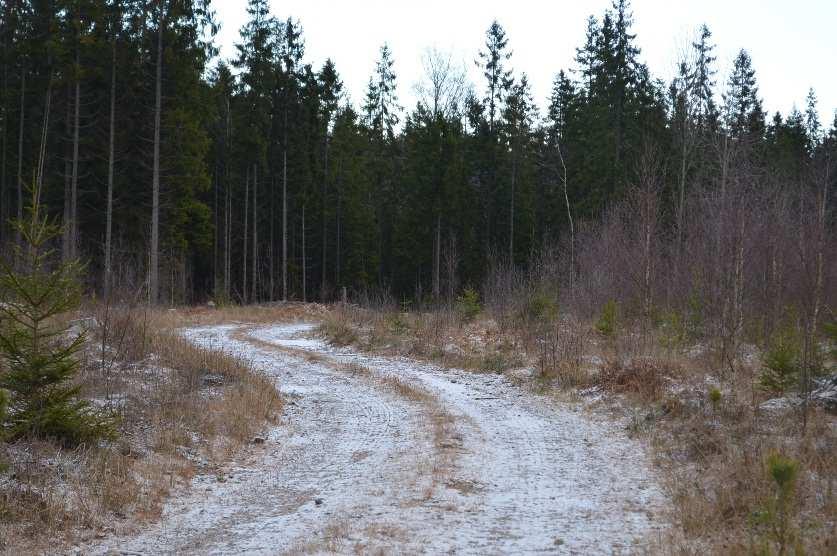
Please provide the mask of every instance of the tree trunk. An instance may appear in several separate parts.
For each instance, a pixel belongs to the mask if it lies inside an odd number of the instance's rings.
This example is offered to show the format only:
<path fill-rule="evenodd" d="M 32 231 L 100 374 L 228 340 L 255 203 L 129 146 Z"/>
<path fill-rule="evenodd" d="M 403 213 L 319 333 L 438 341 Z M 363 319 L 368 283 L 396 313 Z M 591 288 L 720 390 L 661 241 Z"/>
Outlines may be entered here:
<path fill-rule="evenodd" d="M 162 55 L 165 20 L 164 6 L 161 4 L 158 27 L 156 73 L 155 111 L 154 116 L 154 130 L 152 194 L 151 237 L 149 279 L 149 302 L 153 305 L 158 304 L 159 294 L 159 284 L 158 280 L 159 264 L 159 216 L 160 194 L 160 144 L 162 97 Z"/>
<path fill-rule="evenodd" d="M 224 286 L 225 300 L 230 300 L 231 276 L 231 243 L 232 239 L 231 224 L 232 203 L 230 190 L 229 173 L 225 167 L 226 176 L 225 185 L 225 194 L 226 198 L 225 207 L 225 231 L 224 254 L 225 258 L 224 279 Z"/>
<path fill-rule="evenodd" d="M 282 275 L 283 301 L 287 302 L 288 298 L 287 293 L 287 150 L 285 146 L 283 149 L 283 189 L 282 242 Z"/>
<path fill-rule="evenodd" d="M 7 55 L 7 41 L 4 37 L 3 48 L 3 61 L 4 59 L 3 72 L 2 105 L 2 120 L 3 124 L 2 137 L 2 159 L 0 171 L 0 246 L 4 245 L 8 209 L 7 173 L 8 123 L 8 115 L 6 102 L 8 91 L 8 64 L 6 63 Z"/>
<path fill-rule="evenodd" d="M 72 177 L 71 181 L 70 234 L 69 252 L 71 259 L 75 259 L 77 255 L 78 241 L 78 175 L 79 153 L 80 115 L 80 77 L 77 73 L 75 77 L 75 100 L 74 107 L 73 140 Z M 76 73 L 80 72 L 80 56 L 78 47 L 77 46 L 75 59 L 76 65 Z"/>
<path fill-rule="evenodd" d="M 305 205 L 303 202 L 302 211 L 302 298 L 303 302 L 307 302 L 307 269 L 305 233 L 306 232 L 305 225 Z"/>
<path fill-rule="evenodd" d="M 251 302 L 258 302 L 257 287 L 258 259 L 258 217 L 257 213 L 258 207 L 258 166 L 254 163 L 253 170 L 253 221 L 252 225 L 253 229 L 252 256 L 251 272 L 252 272 L 252 286 Z"/>
<path fill-rule="evenodd" d="M 212 276 L 213 282 L 212 287 L 213 295 L 217 297 L 220 291 L 220 270 L 219 266 L 220 244 L 221 229 L 220 220 L 219 191 L 219 163 L 216 162 L 213 174 L 213 247 L 212 270 Z"/>
<path fill-rule="evenodd" d="M 36 178 L 36 186 L 37 200 L 38 202 L 43 191 L 43 182 L 47 148 L 47 140 L 51 107 L 53 78 L 52 71 L 50 68 L 50 74 L 47 87 L 40 146 Z M 51 69 L 51 58 L 48 63 Z"/>
<path fill-rule="evenodd" d="M 104 275 L 104 293 L 105 299 L 109 299 L 111 286 L 112 262 L 112 222 L 115 148 L 115 118 L 117 62 L 116 53 L 116 41 L 114 40 L 112 46 L 112 62 L 110 104 L 109 144 L 108 157 L 108 175 L 106 209 L 106 221 Z"/>
<path fill-rule="evenodd" d="M 270 191 L 270 212 L 269 243 L 269 263 L 269 276 L 270 280 L 269 287 L 269 299 L 271 302 L 275 301 L 275 202 L 275 178 L 271 174 Z"/>
<path fill-rule="evenodd" d="M 336 230 L 335 272 L 335 285 L 339 285 L 341 282 L 341 255 L 342 213 L 342 184 L 338 180 L 337 199 Z M 338 164 L 338 177 L 340 172 L 342 169 L 342 165 Z"/>
<path fill-rule="evenodd" d="M 225 301 L 230 300 L 231 276 L 231 243 L 232 239 L 231 222 L 232 204 L 230 186 L 229 157 L 229 147 L 231 135 L 231 115 L 229 98 L 225 99 L 226 114 L 225 131 L 224 154 L 224 179 L 225 199 L 224 232 L 225 230 L 224 249 L 224 291 Z"/>
<path fill-rule="evenodd" d="M 815 248 L 815 270 L 812 306 L 803 347 L 803 366 L 802 387 L 804 396 L 803 415 L 803 435 L 807 428 L 808 416 L 812 386 L 812 373 L 817 355 L 817 333 L 819 320 L 823 302 L 826 244 L 828 229 L 828 195 L 831 184 L 830 174 L 831 168 L 830 156 L 826 153 L 824 165 L 821 190 L 817 192 L 816 207 L 817 214 Z"/>
<path fill-rule="evenodd" d="M 246 305 L 248 297 L 247 266 L 248 246 L 249 223 L 248 225 L 249 205 L 249 193 L 250 173 L 249 166 L 246 173 L 245 186 L 243 235 L 242 275 L 242 302 Z"/>
<path fill-rule="evenodd" d="M 17 220 L 22 222 L 23 216 L 23 150 L 25 117 L 25 92 L 26 70 L 25 65 L 21 70 L 20 114 L 19 117 L 19 135 L 18 150 L 17 173 Z M 19 230 L 16 235 L 16 242 L 19 246 L 21 239 Z"/>
<path fill-rule="evenodd" d="M 438 301 L 440 296 L 440 285 L 441 239 L 441 213 L 437 211 L 435 231 L 434 246 L 433 277 L 433 283 L 432 287 L 434 300 Z"/>
<path fill-rule="evenodd" d="M 322 197 L 322 260 L 320 294 L 320 301 L 325 302 L 327 283 L 327 193 L 328 171 L 328 156 L 329 152 L 328 145 L 328 129 L 326 125 L 326 133 L 324 151 L 324 171 Z"/>
<path fill-rule="evenodd" d="M 69 261 L 71 257 L 71 227 L 70 223 L 72 216 L 71 186 L 72 178 L 72 142 L 66 143 L 66 149 L 64 161 L 64 190 L 62 224 L 62 261 L 65 262 Z M 72 89 L 68 85 L 66 93 L 65 136 L 68 140 L 72 135 L 72 109 L 73 105 L 72 96 Z"/>
<path fill-rule="evenodd" d="M 682 139 L 680 167 L 678 204 L 677 213 L 677 241 L 678 255 L 682 246 L 682 238 L 685 202 L 685 188 L 687 168 L 687 156 L 686 137 L 684 132 Z"/>
<path fill-rule="evenodd" d="M 570 232 L 570 285 L 572 290 L 574 284 L 575 271 L 574 248 L 575 244 L 574 223 L 568 192 L 567 170 L 561 149 L 560 143 L 557 147 L 559 158 L 562 166 L 563 176 L 563 189 L 565 204 Z"/>
<path fill-rule="evenodd" d="M 510 202 L 510 225 L 509 248 L 509 263 L 513 266 L 515 261 L 514 252 L 514 230 L 515 208 L 516 171 L 517 163 L 516 155 L 513 154 L 512 159 L 511 195 Z"/>

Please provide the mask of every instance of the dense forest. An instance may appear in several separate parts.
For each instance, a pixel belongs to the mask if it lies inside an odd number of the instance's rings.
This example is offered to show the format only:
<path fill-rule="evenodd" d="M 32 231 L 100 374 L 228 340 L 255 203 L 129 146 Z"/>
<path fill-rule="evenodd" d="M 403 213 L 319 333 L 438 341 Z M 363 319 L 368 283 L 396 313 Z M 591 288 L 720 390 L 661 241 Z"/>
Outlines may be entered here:
<path fill-rule="evenodd" d="M 604 222 L 611 207 L 639 185 L 655 184 L 655 234 L 680 251 L 689 250 L 689 236 L 703 233 L 690 210 L 700 193 L 744 187 L 783 194 L 811 190 L 829 215 L 837 173 L 829 171 L 837 153 L 837 122 L 821 122 L 813 89 L 800 110 L 768 116 L 763 109 L 752 60 L 744 49 L 736 56 L 731 74 L 719 76 L 711 31 L 703 25 L 679 60 L 677 76 L 669 83 L 658 80 L 641 60 L 628 0 L 616 0 L 610 10 L 587 21 L 585 42 L 577 48 L 574 67 L 558 69 L 545 113 L 539 113 L 527 76 L 513 72 L 511 40 L 497 21 L 487 30 L 483 49 L 475 56 L 485 80 L 469 85 L 462 69 L 446 54 L 428 51 L 415 107 L 399 106 L 396 54 L 383 44 L 362 102 L 351 105 L 334 62 L 315 67 L 305 62 L 305 39 L 301 22 L 271 16 L 267 0 L 250 0 L 234 59 L 219 61 L 213 42 L 216 25 L 209 0 L 5 0 L 2 4 L 2 81 L 0 95 L 0 221 L 23 216 L 30 187 L 38 188 L 49 211 L 65 227 L 58 250 L 65 260 L 79 257 L 86 262 L 87 289 L 101 296 L 113 293 L 167 303 L 203 301 L 332 300 L 345 286 L 351 293 L 383 287 L 399 298 L 451 299 L 465 286 L 483 284 L 493 263 L 525 268 L 547 249 L 559 246 L 573 272 L 584 265 L 585 254 L 575 248 L 591 222 Z M 19 240 L 7 224 L 0 226 L 0 244 L 8 246 Z"/>

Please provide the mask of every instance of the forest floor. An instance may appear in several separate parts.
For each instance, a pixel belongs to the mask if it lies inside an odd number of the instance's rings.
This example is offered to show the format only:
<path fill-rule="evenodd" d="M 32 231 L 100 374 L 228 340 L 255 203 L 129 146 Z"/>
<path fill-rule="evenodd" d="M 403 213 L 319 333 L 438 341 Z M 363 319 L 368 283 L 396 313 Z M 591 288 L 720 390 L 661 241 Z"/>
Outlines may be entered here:
<path fill-rule="evenodd" d="M 200 346 L 220 349 L 247 360 L 275 382 L 284 399 L 281 422 L 271 426 L 228 465 L 213 473 L 199 474 L 165 504 L 160 521 L 131 534 L 114 535 L 74 549 L 79 553 L 316 553 L 320 552 L 449 553 L 617 553 L 656 552 L 666 526 L 669 507 L 645 445 L 627 434 L 625 421 L 605 411 L 593 410 L 581 398 L 544 396 L 515 380 L 513 373 L 479 373 L 450 369 L 404 357 L 375 355 L 333 346 L 321 340 L 314 319 L 257 324 L 237 322 L 227 318 L 183 329 L 181 333 Z"/>

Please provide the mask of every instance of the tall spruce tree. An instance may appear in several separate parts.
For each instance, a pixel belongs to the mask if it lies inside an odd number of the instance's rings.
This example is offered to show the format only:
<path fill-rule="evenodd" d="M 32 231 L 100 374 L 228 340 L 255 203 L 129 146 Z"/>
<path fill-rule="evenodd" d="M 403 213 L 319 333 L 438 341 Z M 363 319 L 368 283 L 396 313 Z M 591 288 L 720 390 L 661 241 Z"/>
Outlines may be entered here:
<path fill-rule="evenodd" d="M 762 102 L 758 95 L 758 88 L 751 59 L 747 51 L 742 49 L 735 58 L 732 71 L 727 82 L 726 91 L 723 96 L 724 103 L 723 108 L 724 122 L 728 132 L 735 137 L 741 138 L 747 136 L 754 141 L 761 140 L 764 133 L 765 117 L 762 107 Z"/>
<path fill-rule="evenodd" d="M 512 53 L 508 48 L 508 41 L 505 31 L 501 25 L 495 19 L 486 32 L 484 49 L 479 54 L 480 60 L 479 64 L 486 82 L 484 104 L 487 108 L 488 116 L 489 131 L 493 132 L 497 116 L 501 113 L 505 97 L 512 84 L 511 70 L 506 69 L 506 64 L 511 57 Z"/>

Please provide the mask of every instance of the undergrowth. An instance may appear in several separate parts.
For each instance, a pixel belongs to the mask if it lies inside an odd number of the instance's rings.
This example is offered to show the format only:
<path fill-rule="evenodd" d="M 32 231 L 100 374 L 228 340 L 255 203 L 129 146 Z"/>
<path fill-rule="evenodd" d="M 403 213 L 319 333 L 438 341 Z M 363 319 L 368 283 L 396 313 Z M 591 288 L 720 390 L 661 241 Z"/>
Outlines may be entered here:
<path fill-rule="evenodd" d="M 57 543 L 75 543 L 159 517 L 163 502 L 172 490 L 183 486 L 195 472 L 208 472 L 228 460 L 269 422 L 275 422 L 282 404 L 273 382 L 244 361 L 218 350 L 199 348 L 179 335 L 173 327 L 184 322 L 177 314 L 119 307 L 93 306 L 84 311 L 96 317 L 86 319 L 89 339 L 82 352 L 77 387 L 81 397 L 118 415 L 117 438 L 112 441 L 84 445 L 70 451 L 53 442 L 28 438 L 2 445 L 7 468 L 0 492 L 0 550 L 37 553 L 57 550 Z"/>
<path fill-rule="evenodd" d="M 462 303 L 424 313 L 385 312 L 344 305 L 327 315 L 321 332 L 334 343 L 350 342 L 358 348 L 390 354 L 402 354 L 476 372 L 508 373 L 521 367 L 532 368 L 532 391 L 549 393 L 549 389 L 603 392 L 609 410 L 626 415 L 626 432 L 646 442 L 655 458 L 672 505 L 671 527 L 661 538 L 649 541 L 654 551 L 688 554 L 834 554 L 837 505 L 833 479 L 837 474 L 834 416 L 817 407 L 811 407 L 805 420 L 796 406 L 771 410 L 761 408 L 766 400 L 798 388 L 799 337 L 778 330 L 762 351 L 738 338 L 731 374 L 727 360 L 721 360 L 696 313 L 697 301 L 690 301 L 688 313 L 657 311 L 652 320 L 638 319 L 611 300 L 596 315 L 586 318 L 558 311 L 558 301 L 541 299 L 543 290 L 535 288 L 518 300 L 508 297 L 477 314 L 462 311 Z M 793 480 L 782 478 L 794 467 Z M 829 354 L 833 346 L 824 345 L 822 353 Z"/>

